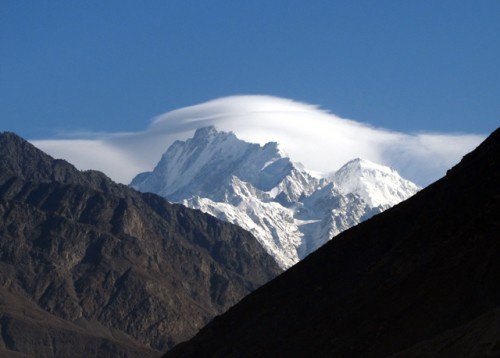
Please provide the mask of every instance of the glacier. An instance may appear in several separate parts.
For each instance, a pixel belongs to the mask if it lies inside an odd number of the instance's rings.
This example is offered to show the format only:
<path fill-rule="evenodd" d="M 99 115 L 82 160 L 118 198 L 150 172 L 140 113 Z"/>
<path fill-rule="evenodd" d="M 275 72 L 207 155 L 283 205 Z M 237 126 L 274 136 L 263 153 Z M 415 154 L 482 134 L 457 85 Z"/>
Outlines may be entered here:
<path fill-rule="evenodd" d="M 170 200 L 210 214 L 222 220 L 233 223 L 251 232 L 283 269 L 288 268 L 318 248 L 337 234 L 410 197 L 420 189 L 417 185 L 401 177 L 396 170 L 359 158 L 351 160 L 335 172 L 323 174 L 309 171 L 299 163 L 293 162 L 277 142 L 270 142 L 264 145 L 249 143 L 238 138 L 234 133 L 219 131 L 213 126 L 198 128 L 193 137 L 183 141 L 175 141 L 165 152 L 153 171 L 141 173 L 134 178 L 130 185 L 139 191 L 156 193 Z"/>

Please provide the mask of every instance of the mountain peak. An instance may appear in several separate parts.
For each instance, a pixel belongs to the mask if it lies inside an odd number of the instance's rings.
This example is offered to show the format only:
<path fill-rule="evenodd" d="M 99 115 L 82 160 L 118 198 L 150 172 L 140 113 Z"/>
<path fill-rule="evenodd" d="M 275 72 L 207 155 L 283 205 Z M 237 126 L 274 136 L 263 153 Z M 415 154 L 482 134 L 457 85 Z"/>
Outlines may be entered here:
<path fill-rule="evenodd" d="M 131 186 L 142 191 L 151 191 L 174 200 L 182 199 L 186 194 L 195 195 L 206 192 L 225 183 L 230 182 L 233 175 L 238 176 L 241 180 L 253 183 L 258 189 L 267 190 L 273 186 L 290 171 L 289 160 L 279 148 L 278 144 L 270 142 L 263 146 L 238 139 L 232 132 L 217 131 L 216 127 L 208 126 L 197 130 L 193 138 L 182 141 L 178 141 L 167 149 L 153 172 L 140 174 L 132 181 Z M 268 175 L 271 170 L 273 175 Z M 217 195 L 213 191 L 211 195 Z"/>
<path fill-rule="evenodd" d="M 383 165 L 377 164 L 362 158 L 357 158 L 348 162 L 330 177 L 330 178 L 344 194 L 357 194 L 366 202 L 371 206 L 375 207 L 380 206 L 384 208 L 394 205 L 404 200 L 420 189 L 417 185 L 401 177 L 398 172 L 391 168 Z"/>
<path fill-rule="evenodd" d="M 210 141 L 217 137 L 225 138 L 230 137 L 235 137 L 234 133 L 232 132 L 227 132 L 217 131 L 217 129 L 213 126 L 206 126 L 208 127 L 203 127 L 196 130 L 193 137 L 193 140 L 197 141 L 198 140 L 203 140 Z"/>
<path fill-rule="evenodd" d="M 344 170 L 351 170 L 358 169 L 363 172 L 372 171 L 393 172 L 397 172 L 393 168 L 379 164 L 373 162 L 363 158 L 357 158 L 349 161 L 340 168 L 339 171 Z"/>
<path fill-rule="evenodd" d="M 8 131 L 2 131 L 4 132 L 0 132 L 0 143 L 4 144 L 4 141 L 14 140 L 19 141 L 25 141 L 20 137 L 16 134 L 16 133 Z"/>
<path fill-rule="evenodd" d="M 4 132 L 0 134 L 0 166 L 4 169 L 0 175 L 9 175 L 13 174 L 25 180 L 43 182 L 57 181 L 64 184 L 71 183 L 84 185 L 88 185 L 97 190 L 112 190 L 111 180 L 105 175 L 99 172 L 90 170 L 82 172 L 77 169 L 71 164 L 61 159 L 55 159 L 41 151 L 33 145 L 13 132 Z"/>
<path fill-rule="evenodd" d="M 153 172 L 140 174 L 132 181 L 131 186 L 141 191 L 154 192 L 169 199 L 211 214 L 219 218 L 236 224 L 253 233 L 261 243 L 283 268 L 289 267 L 345 229 L 414 194 L 413 187 L 401 188 L 401 182 L 394 180 L 378 185 L 358 179 L 368 171 L 367 177 L 381 177 L 380 172 L 386 176 L 384 167 L 361 159 L 352 161 L 342 168 L 339 183 L 344 189 L 344 193 L 336 189 L 328 179 L 313 175 L 299 163 L 292 162 L 277 142 L 269 142 L 262 146 L 238 139 L 233 133 L 219 132 L 213 126 L 197 129 L 193 138 L 177 142 L 168 148 Z M 391 178 L 398 175 L 388 168 Z M 391 192 L 392 197 L 385 198 L 386 192 Z"/>

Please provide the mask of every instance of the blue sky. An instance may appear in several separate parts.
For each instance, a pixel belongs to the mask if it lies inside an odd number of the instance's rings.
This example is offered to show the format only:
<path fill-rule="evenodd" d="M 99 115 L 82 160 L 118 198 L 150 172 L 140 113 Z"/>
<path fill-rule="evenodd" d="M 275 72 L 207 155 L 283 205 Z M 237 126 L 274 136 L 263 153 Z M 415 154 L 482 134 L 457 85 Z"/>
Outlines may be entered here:
<path fill-rule="evenodd" d="M 0 105 L 1 130 L 14 131 L 29 139 L 56 137 L 67 131 L 113 132 L 143 130 L 154 116 L 167 111 L 224 96 L 242 94 L 263 94 L 283 97 L 318 105 L 338 115 L 380 127 L 406 132 L 425 131 L 479 133 L 488 134 L 500 124 L 500 1 L 277 1 L 192 1 L 188 0 L 154 1 L 31 1 L 3 0 L 0 4 Z"/>

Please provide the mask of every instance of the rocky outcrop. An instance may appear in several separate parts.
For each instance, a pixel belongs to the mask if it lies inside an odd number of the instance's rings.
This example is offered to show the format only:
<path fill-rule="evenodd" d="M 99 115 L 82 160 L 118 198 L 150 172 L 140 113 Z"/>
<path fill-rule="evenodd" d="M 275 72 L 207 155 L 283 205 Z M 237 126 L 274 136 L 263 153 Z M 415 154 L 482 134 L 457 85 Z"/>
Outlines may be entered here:
<path fill-rule="evenodd" d="M 39 357 L 96 356 L 128 357 L 154 355 L 190 337 L 215 316 L 222 313 L 248 293 L 278 274 L 280 270 L 274 261 L 248 232 L 195 210 L 172 204 L 153 194 L 141 194 L 123 185 L 116 184 L 99 172 L 80 172 L 65 161 L 52 159 L 14 134 L 5 133 L 0 136 L 0 303 L 2 309 L 0 316 L 0 350 Z"/>

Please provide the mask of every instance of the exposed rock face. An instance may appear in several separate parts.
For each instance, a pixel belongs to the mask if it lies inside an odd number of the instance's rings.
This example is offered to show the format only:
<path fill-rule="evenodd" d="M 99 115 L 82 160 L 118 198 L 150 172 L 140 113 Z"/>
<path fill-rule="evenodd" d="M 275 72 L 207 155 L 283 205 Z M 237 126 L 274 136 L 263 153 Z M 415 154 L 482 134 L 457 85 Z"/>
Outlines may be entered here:
<path fill-rule="evenodd" d="M 205 357 L 273 357 L 277 356 L 354 357 L 496 357 L 500 355 L 500 170 L 500 128 L 467 156 L 443 178 L 406 201 L 341 234 L 276 279 L 251 294 L 226 313 L 209 324 L 193 339 L 174 348 L 165 357 L 195 357 L 201 353 Z"/>
<path fill-rule="evenodd" d="M 116 184 L 99 172 L 80 172 L 65 161 L 52 159 L 14 134 L 0 134 L 0 270 L 0 351 L 17 352 L 38 357 L 109 356 L 142 356 L 155 355 L 192 336 L 214 316 L 222 313 L 248 293 L 275 276 L 281 271 L 274 261 L 248 232 L 195 210 L 172 204 L 153 194 L 141 194 L 123 185 Z"/>

